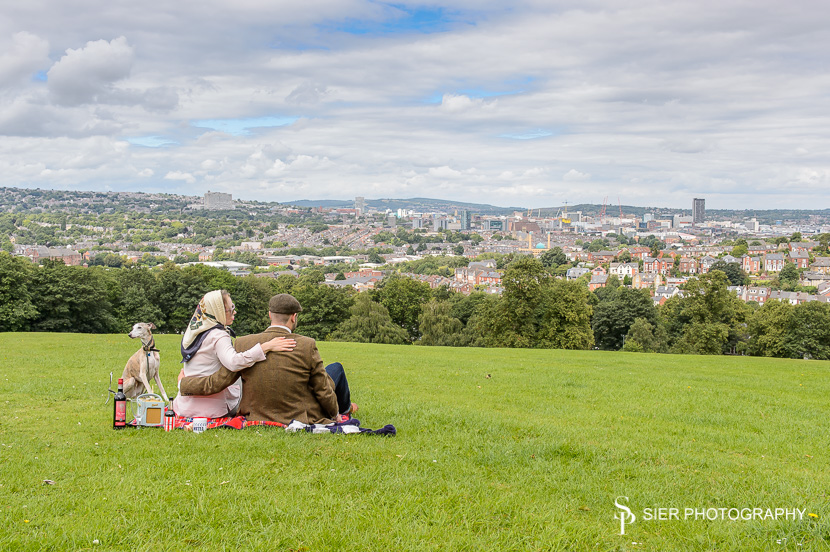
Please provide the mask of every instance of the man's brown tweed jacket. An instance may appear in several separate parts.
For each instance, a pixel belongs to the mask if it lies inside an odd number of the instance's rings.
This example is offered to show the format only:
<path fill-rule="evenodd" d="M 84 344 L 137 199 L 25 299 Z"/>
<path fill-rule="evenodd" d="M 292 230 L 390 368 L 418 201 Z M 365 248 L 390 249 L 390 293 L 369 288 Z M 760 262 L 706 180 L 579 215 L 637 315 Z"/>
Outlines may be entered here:
<path fill-rule="evenodd" d="M 294 419 L 307 424 L 320 423 L 331 423 L 338 413 L 338 406 L 333 382 L 326 372 L 314 339 L 288 332 L 285 328 L 271 326 L 264 332 L 241 337 L 235 341 L 236 351 L 244 351 L 278 336 L 289 337 L 296 340 L 295 350 L 288 352 L 269 352 L 266 359 L 238 372 L 232 372 L 223 367 L 209 377 L 186 377 L 180 381 L 180 392 L 184 395 L 209 395 L 220 391 L 233 383 L 241 375 L 243 383 L 241 400 L 238 412 L 249 420 L 276 421 L 287 424 Z"/>

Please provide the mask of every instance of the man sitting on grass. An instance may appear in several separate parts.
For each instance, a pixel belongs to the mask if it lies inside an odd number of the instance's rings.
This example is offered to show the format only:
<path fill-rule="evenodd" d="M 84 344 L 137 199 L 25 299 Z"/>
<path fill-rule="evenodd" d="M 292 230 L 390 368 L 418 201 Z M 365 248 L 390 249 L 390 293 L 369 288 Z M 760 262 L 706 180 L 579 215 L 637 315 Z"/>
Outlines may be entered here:
<path fill-rule="evenodd" d="M 257 343 L 263 343 L 279 336 L 289 337 L 297 341 L 293 351 L 268 352 L 265 359 L 236 373 L 223 368 L 208 377 L 183 377 L 179 388 L 181 395 L 208 395 L 220 392 L 241 376 L 243 385 L 238 414 L 251 421 L 272 421 L 288 424 L 293 420 L 308 424 L 326 424 L 342 420 L 358 408 L 351 402 L 349 387 L 342 365 L 338 362 L 324 367 L 314 339 L 293 333 L 297 325 L 298 313 L 303 310 L 297 299 L 288 294 L 279 294 L 269 300 L 270 327 L 263 332 L 238 338 L 234 345 L 237 350 L 247 350 Z"/>

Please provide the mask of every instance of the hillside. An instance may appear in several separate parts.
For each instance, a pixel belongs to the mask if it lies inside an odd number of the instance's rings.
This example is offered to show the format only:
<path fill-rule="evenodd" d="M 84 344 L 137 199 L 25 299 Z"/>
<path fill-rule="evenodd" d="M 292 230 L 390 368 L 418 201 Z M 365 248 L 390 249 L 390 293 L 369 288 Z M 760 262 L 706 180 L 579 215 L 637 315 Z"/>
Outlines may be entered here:
<path fill-rule="evenodd" d="M 502 207 L 485 204 L 470 203 L 440 199 L 419 198 L 399 199 L 383 198 L 385 199 L 366 199 L 365 204 L 370 208 L 382 211 L 388 209 L 395 211 L 402 209 L 412 210 L 418 212 L 431 212 L 436 211 L 452 213 L 457 210 L 467 210 L 477 214 L 492 215 L 510 215 L 515 211 L 525 211 L 527 207 Z M 354 199 L 344 200 L 305 200 L 288 201 L 285 203 L 301 207 L 354 208 Z"/>
<path fill-rule="evenodd" d="M 202 204 L 202 197 L 167 194 L 153 194 L 137 192 L 107 192 L 48 190 L 6 187 L 0 189 L 0 212 L 16 212 L 82 213 L 99 214 L 136 212 L 140 213 L 180 215 L 185 212 L 192 216 L 212 218 L 232 215 L 236 217 L 271 217 L 274 209 L 290 205 L 305 208 L 319 207 L 328 208 L 354 208 L 354 199 L 335 200 L 307 199 L 279 202 L 262 202 L 234 196 L 234 200 L 245 205 L 244 214 L 240 209 L 235 212 L 221 211 L 217 212 L 194 210 L 190 206 Z M 599 204 L 578 204 L 541 207 L 536 206 L 508 207 L 440 199 L 420 198 L 399 199 L 386 198 L 382 199 L 366 199 L 367 206 L 380 211 L 405 209 L 421 212 L 437 211 L 450 213 L 466 209 L 474 214 L 496 216 L 531 211 L 535 216 L 554 217 L 566 209 L 571 214 L 581 211 L 585 216 L 598 216 L 603 206 Z M 743 221 L 755 216 L 761 224 L 773 224 L 779 221 L 808 223 L 827 223 L 830 219 L 830 209 L 818 210 L 771 209 L 765 210 L 719 210 L 710 205 L 706 211 L 708 220 L 728 220 Z M 610 203 L 605 206 L 608 218 L 618 216 L 621 210 L 625 216 L 641 217 L 648 212 L 658 218 L 669 218 L 676 214 L 691 215 L 691 209 L 651 206 L 640 206 Z"/>
<path fill-rule="evenodd" d="M 830 528 L 827 398 L 830 394 L 829 363 L 756 358 L 646 355 L 592 351 L 459 349 L 320 342 L 323 360 L 344 363 L 364 427 L 397 426 L 397 437 L 286 434 L 279 429 L 211 430 L 202 435 L 154 429 L 111 430 L 112 403 L 105 405 L 110 370 L 118 374 L 137 344 L 123 335 L 41 334 L 2 334 L 0 437 L 2 456 L 0 549 L 9 550 L 218 550 L 825 550 Z M 804 519 L 703 520 L 648 520 L 643 509 L 656 508 L 799 508 Z M 168 391 L 175 389 L 179 336 L 159 335 L 163 380 Z M 620 536 L 618 499 L 637 516 Z"/>

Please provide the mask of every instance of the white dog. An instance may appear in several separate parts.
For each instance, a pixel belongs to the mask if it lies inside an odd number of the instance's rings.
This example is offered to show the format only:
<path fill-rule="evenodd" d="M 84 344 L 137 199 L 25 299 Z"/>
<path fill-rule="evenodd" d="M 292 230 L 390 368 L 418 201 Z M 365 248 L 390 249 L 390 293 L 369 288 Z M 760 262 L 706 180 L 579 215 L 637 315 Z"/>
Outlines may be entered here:
<path fill-rule="evenodd" d="M 136 323 L 128 334 L 129 338 L 141 338 L 142 348 L 132 355 L 125 366 L 122 376 L 125 395 L 129 398 L 134 398 L 144 393 L 153 392 L 149 381 L 153 377 L 166 403 L 170 401 L 162 385 L 159 374 L 160 361 L 159 352 L 155 345 L 151 331 L 157 327 L 151 323 Z"/>

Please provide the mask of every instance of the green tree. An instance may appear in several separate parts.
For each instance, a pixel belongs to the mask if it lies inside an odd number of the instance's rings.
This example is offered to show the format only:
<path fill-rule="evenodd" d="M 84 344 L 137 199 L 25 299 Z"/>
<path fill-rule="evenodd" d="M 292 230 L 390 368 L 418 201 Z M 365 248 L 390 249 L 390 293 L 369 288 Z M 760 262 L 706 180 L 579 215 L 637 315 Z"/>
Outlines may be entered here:
<path fill-rule="evenodd" d="M 748 246 L 744 243 L 745 244 L 735 245 L 731 251 L 731 255 L 739 258 L 744 255 L 748 254 Z"/>
<path fill-rule="evenodd" d="M 536 340 L 536 335 L 538 328 L 537 311 L 542 301 L 545 289 L 549 286 L 552 279 L 539 260 L 526 256 L 518 259 L 509 265 L 502 279 L 502 284 L 504 291 L 502 296 L 503 314 L 506 320 L 512 319 L 503 330 L 503 336 L 495 339 L 508 343 L 514 343 L 518 347 L 532 347 Z"/>
<path fill-rule="evenodd" d="M 304 309 L 299 315 L 298 322 L 301 333 L 315 339 L 322 340 L 337 329 L 338 325 L 350 317 L 350 309 L 354 303 L 353 290 L 349 288 L 330 287 L 324 284 L 299 284 L 293 288 L 291 293 L 295 296 Z"/>
<path fill-rule="evenodd" d="M 566 256 L 560 247 L 553 247 L 540 256 L 540 260 L 543 266 L 547 268 L 554 269 L 562 265 L 569 264 Z"/>
<path fill-rule="evenodd" d="M 613 292 L 606 300 L 598 303 L 593 310 L 592 327 L 596 344 L 599 348 L 607 350 L 619 350 L 623 345 L 624 339 L 637 319 L 643 319 L 652 327 L 656 326 L 658 322 L 657 310 L 651 297 L 647 290 L 618 287 Z M 640 343 L 644 346 L 649 344 Z"/>
<path fill-rule="evenodd" d="M 108 285 L 106 273 L 102 269 L 67 266 L 60 262 L 46 260 L 41 268 L 34 273 L 31 288 L 34 305 L 38 313 L 38 318 L 32 323 L 32 329 L 36 331 L 91 333 L 109 333 L 117 330 L 117 325 L 108 296 Z"/>
<path fill-rule="evenodd" d="M 178 333 L 184 331 L 198 304 L 205 293 L 214 289 L 222 289 L 210 287 L 203 272 L 199 270 L 193 270 L 189 267 L 180 269 L 171 263 L 166 263 L 158 275 L 155 285 L 150 293 L 153 304 L 157 305 L 165 315 L 165 319 L 159 329 L 160 333 Z"/>
<path fill-rule="evenodd" d="M 593 305 L 597 302 L 605 301 L 614 296 L 616 289 L 622 285 L 617 275 L 612 274 L 607 277 L 605 286 L 595 290 L 592 294 L 598 301 L 591 300 L 591 304 Z M 590 279 L 591 276 L 587 275 Z"/>
<path fill-rule="evenodd" d="M 796 306 L 791 319 L 790 330 L 787 336 L 786 349 L 787 355 L 791 358 L 810 358 L 818 360 L 830 360 L 830 305 L 816 301 L 812 301 Z"/>
<path fill-rule="evenodd" d="M 729 280 L 729 285 L 736 286 L 741 286 L 749 283 L 749 277 L 746 272 L 744 272 L 738 263 L 727 263 L 722 260 L 718 260 L 710 266 L 710 271 L 717 270 L 723 272 Z"/>
<path fill-rule="evenodd" d="M 393 322 L 386 307 L 372 300 L 367 293 L 362 293 L 357 296 L 354 304 L 350 309 L 350 317 L 339 325 L 336 330 L 329 335 L 329 340 L 368 343 L 404 344 L 410 342 L 408 333 Z"/>
<path fill-rule="evenodd" d="M 452 305 L 451 312 L 451 316 L 460 320 L 466 326 L 479 305 L 484 301 L 493 297 L 483 292 L 473 292 L 469 295 L 454 293 L 448 298 Z"/>
<path fill-rule="evenodd" d="M 113 284 L 110 288 L 109 297 L 117 323 L 117 332 L 127 332 L 135 322 L 150 322 L 160 327 L 165 319 L 161 308 L 152 301 L 151 294 L 156 282 L 154 274 L 147 268 L 138 266 L 129 269 L 117 270 L 109 272 L 113 279 Z"/>
<path fill-rule="evenodd" d="M 383 264 L 386 262 L 375 249 L 371 249 L 369 253 L 368 260 L 371 263 L 379 264 Z"/>
<path fill-rule="evenodd" d="M 450 304 L 433 299 L 424 306 L 423 311 L 419 317 L 419 330 L 422 338 L 415 343 L 419 345 L 436 346 L 463 346 L 466 340 L 462 332 L 465 327 L 461 321 L 451 315 L 452 308 Z"/>
<path fill-rule="evenodd" d="M 27 331 L 30 327 L 30 323 L 37 317 L 38 313 L 34 305 L 32 293 L 30 287 L 36 268 L 28 259 L 13 257 L 7 253 L 0 251 L 0 332 Z"/>
<path fill-rule="evenodd" d="M 212 289 L 226 289 L 230 294 L 237 311 L 233 326 L 236 333 L 242 335 L 260 332 L 269 326 L 270 322 L 268 315 L 268 303 L 272 295 L 271 286 L 266 279 L 250 275 L 241 278 L 233 277 L 234 279 L 228 286 L 214 283 L 209 284 Z"/>
<path fill-rule="evenodd" d="M 317 268 L 309 268 L 302 270 L 298 278 L 298 284 L 320 284 L 325 281 L 325 275 L 323 271 Z"/>
<path fill-rule="evenodd" d="M 748 307 L 733 293 L 727 289 L 728 281 L 725 273 L 719 270 L 715 270 L 689 281 L 686 285 L 684 296 L 676 301 L 669 300 L 665 305 L 671 305 L 669 326 L 674 328 L 675 340 L 673 346 L 675 352 L 702 354 L 721 354 L 729 352 L 735 348 L 742 337 L 742 325 L 748 313 Z"/>
<path fill-rule="evenodd" d="M 591 307 L 588 303 L 588 288 L 578 283 L 553 279 L 538 260 L 528 257 L 521 257 L 509 266 L 502 280 L 504 291 L 501 298 L 487 298 L 481 301 L 468 323 L 466 332 L 473 345 L 491 347 L 527 347 L 581 349 L 593 346 L 593 337 L 590 325 Z"/>
<path fill-rule="evenodd" d="M 655 258 L 663 248 L 664 250 L 666 243 L 660 240 L 653 235 L 650 235 L 645 238 L 639 239 L 639 245 L 650 248 L 650 255 Z"/>
<path fill-rule="evenodd" d="M 665 335 L 658 323 L 652 324 L 645 318 L 637 318 L 631 325 L 625 339 L 625 343 L 622 350 L 633 352 L 662 352 L 665 347 Z"/>
<path fill-rule="evenodd" d="M 371 238 L 375 244 L 382 243 L 390 243 L 396 236 L 392 232 L 384 230 L 376 234 Z"/>
<path fill-rule="evenodd" d="M 596 239 L 591 242 L 587 248 L 587 251 L 591 252 L 595 252 L 605 250 L 610 246 L 609 241 L 603 238 L 601 239 Z"/>
<path fill-rule="evenodd" d="M 578 282 L 556 279 L 544 293 L 541 305 L 539 337 L 535 346 L 547 348 L 570 349 L 590 349 L 594 344 L 594 338 L 591 329 L 591 321 L 592 309 L 588 301 L 589 290 Z"/>
<path fill-rule="evenodd" d="M 768 301 L 754 312 L 748 320 L 748 341 L 746 347 L 746 352 L 753 356 L 784 357 L 788 355 L 787 344 L 795 307 L 787 302 L 772 300 Z"/>
<path fill-rule="evenodd" d="M 799 273 L 794 263 L 789 262 L 785 262 L 783 267 L 778 276 L 779 281 L 783 289 L 794 290 L 799 281 Z"/>
<path fill-rule="evenodd" d="M 393 274 L 382 279 L 371 293 L 373 299 L 386 307 L 392 320 L 401 327 L 405 329 L 413 341 L 420 337 L 418 318 L 422 311 L 423 305 L 431 299 L 431 290 L 428 284 L 397 274 Z"/>

